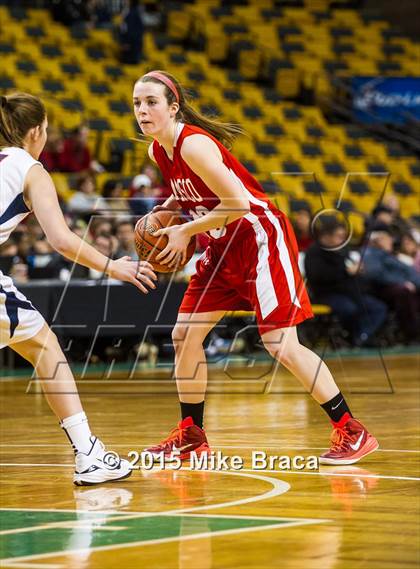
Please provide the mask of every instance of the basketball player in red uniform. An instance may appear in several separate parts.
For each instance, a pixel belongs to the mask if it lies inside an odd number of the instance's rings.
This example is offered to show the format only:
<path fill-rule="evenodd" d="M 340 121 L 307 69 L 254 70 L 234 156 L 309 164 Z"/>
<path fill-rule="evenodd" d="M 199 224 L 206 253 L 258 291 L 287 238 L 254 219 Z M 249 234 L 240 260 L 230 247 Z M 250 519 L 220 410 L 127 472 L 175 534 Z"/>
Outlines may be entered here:
<path fill-rule="evenodd" d="M 187 246 L 192 236 L 206 231 L 211 241 L 200 260 L 183 299 L 172 335 L 175 351 L 175 373 L 180 400 L 182 420 L 166 439 L 146 450 L 158 455 L 170 456 L 173 451 L 179 448 L 181 459 L 188 459 L 192 452 L 210 452 L 203 426 L 204 401 L 207 381 L 207 368 L 203 344 L 207 335 L 228 310 L 254 310 L 261 338 L 267 351 L 290 371 L 328 414 L 334 428 L 330 450 L 321 455 L 320 462 L 327 464 L 353 464 L 379 447 L 377 441 L 360 422 L 354 419 L 346 402 L 325 363 L 314 353 L 299 342 L 295 326 L 314 315 L 298 268 L 296 239 L 287 217 L 271 204 L 260 185 L 227 149 L 241 130 L 238 126 L 218 122 L 201 115 L 190 106 L 178 81 L 166 71 L 152 71 L 141 77 L 134 86 L 133 99 L 135 116 L 144 135 L 152 137 L 153 141 L 149 148 L 149 156 L 159 167 L 173 195 L 166 200 L 164 208 L 179 209 L 194 219 L 182 225 L 162 229 L 154 235 L 167 234 L 168 244 L 156 259 L 171 266 L 184 261 Z"/>

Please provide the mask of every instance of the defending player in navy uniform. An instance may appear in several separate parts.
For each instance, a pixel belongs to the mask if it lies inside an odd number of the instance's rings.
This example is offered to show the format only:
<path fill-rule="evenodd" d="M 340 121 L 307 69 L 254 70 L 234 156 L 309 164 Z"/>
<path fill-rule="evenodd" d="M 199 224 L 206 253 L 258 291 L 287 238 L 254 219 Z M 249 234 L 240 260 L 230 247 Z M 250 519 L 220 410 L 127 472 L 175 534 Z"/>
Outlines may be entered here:
<path fill-rule="evenodd" d="M 25 93 L 17 93 L 1 98 L 0 105 L 0 244 L 4 243 L 19 223 L 33 211 L 52 247 L 68 259 L 105 273 L 114 278 L 132 283 L 142 292 L 147 292 L 145 285 L 155 289 L 154 281 L 156 277 L 149 264 L 134 262 L 128 257 L 112 260 L 104 256 L 69 230 L 61 211 L 53 181 L 38 160 L 47 139 L 47 118 L 45 109 L 40 99 Z M 82 407 L 72 373 L 56 337 L 41 315 L 26 297 L 17 290 L 11 279 L 0 272 L 0 348 L 8 346 L 30 362 L 34 367 L 49 405 L 58 418 L 74 449 L 76 465 L 73 480 L 76 485 L 87 485 L 127 478 L 131 473 L 129 462 L 122 459 L 111 467 L 104 463 L 105 450 L 102 442 L 91 433 L 88 421 Z"/>

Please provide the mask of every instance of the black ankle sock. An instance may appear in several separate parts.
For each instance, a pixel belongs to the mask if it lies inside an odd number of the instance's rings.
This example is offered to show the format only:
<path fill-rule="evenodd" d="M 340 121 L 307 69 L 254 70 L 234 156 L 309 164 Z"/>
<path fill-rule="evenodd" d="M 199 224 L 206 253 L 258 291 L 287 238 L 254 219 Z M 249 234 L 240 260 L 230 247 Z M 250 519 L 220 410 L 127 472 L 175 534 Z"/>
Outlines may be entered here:
<path fill-rule="evenodd" d="M 192 417 L 195 425 L 203 429 L 204 401 L 198 403 L 192 403 L 180 402 L 182 418 L 183 420 L 187 417 Z"/>
<path fill-rule="evenodd" d="M 340 421 L 340 420 L 346 412 L 352 417 L 350 410 L 341 392 L 339 392 L 335 397 L 320 406 L 326 411 L 332 421 L 336 423 Z"/>

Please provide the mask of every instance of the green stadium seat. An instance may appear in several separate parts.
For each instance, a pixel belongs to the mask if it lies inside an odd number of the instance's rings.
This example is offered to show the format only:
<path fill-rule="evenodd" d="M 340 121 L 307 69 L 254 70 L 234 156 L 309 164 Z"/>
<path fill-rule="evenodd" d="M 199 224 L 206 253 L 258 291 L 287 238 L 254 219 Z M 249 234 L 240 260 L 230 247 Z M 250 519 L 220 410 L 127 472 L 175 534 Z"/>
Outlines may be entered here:
<path fill-rule="evenodd" d="M 325 136 L 325 130 L 322 128 L 318 126 L 312 125 L 308 125 L 305 130 L 308 137 L 320 138 Z"/>
<path fill-rule="evenodd" d="M 365 181 L 361 180 L 353 180 L 349 179 L 348 183 L 351 193 L 361 195 L 369 194 L 370 190 L 368 185 Z"/>
<path fill-rule="evenodd" d="M 307 156 L 313 157 L 316 156 L 322 156 L 323 154 L 322 149 L 317 145 L 315 144 L 305 143 L 301 145 L 301 149 L 302 155 Z"/>
<path fill-rule="evenodd" d="M 350 43 L 338 42 L 340 43 L 335 43 L 332 48 L 333 53 L 339 57 L 343 55 L 343 54 L 354 53 L 356 52 L 355 46 L 351 43 Z"/>
<path fill-rule="evenodd" d="M 342 164 L 338 161 L 327 161 L 323 163 L 324 170 L 326 174 L 336 176 L 340 176 L 345 174 L 345 170 Z"/>
<path fill-rule="evenodd" d="M 242 109 L 244 116 L 253 120 L 258 119 L 264 116 L 262 110 L 257 106 L 243 106 Z"/>
<path fill-rule="evenodd" d="M 77 75 L 82 73 L 82 70 L 78 63 L 70 63 L 62 62 L 60 65 L 61 69 L 64 74 L 72 76 Z"/>
<path fill-rule="evenodd" d="M 266 193 L 270 194 L 274 194 L 278 192 L 279 192 L 279 188 L 277 184 L 272 180 L 261 181 L 261 185 Z"/>
<path fill-rule="evenodd" d="M 401 70 L 401 65 L 399 62 L 395 61 L 381 61 L 377 62 L 377 67 L 380 74 L 384 75 L 388 75 L 394 73 L 399 73 Z"/>
<path fill-rule="evenodd" d="M 411 186 L 406 182 L 400 181 L 396 181 L 398 182 L 393 182 L 392 186 L 395 193 L 402 196 L 407 196 L 413 194 L 414 194 L 414 192 Z"/>
<path fill-rule="evenodd" d="M 82 102 L 78 99 L 76 99 L 62 98 L 60 102 L 63 109 L 74 112 L 81 112 L 84 110 L 84 106 Z"/>
<path fill-rule="evenodd" d="M 283 98 L 277 90 L 270 88 L 265 88 L 263 91 L 265 100 L 270 102 L 271 103 L 279 103 L 283 101 Z"/>
<path fill-rule="evenodd" d="M 118 100 L 110 100 L 108 103 L 111 112 L 115 113 L 119 115 L 125 115 L 130 114 L 130 116 L 132 112 L 132 108 L 126 101 Z"/>
<path fill-rule="evenodd" d="M 21 60 L 16 62 L 16 66 L 17 70 L 23 73 L 28 74 L 38 73 L 38 67 L 36 63 L 32 61 L 25 60 Z"/>
<path fill-rule="evenodd" d="M 224 89 L 223 94 L 224 98 L 228 101 L 234 102 L 241 101 L 242 97 L 239 91 L 238 90 L 230 89 Z"/>
<path fill-rule="evenodd" d="M 97 131 L 107 131 L 111 130 L 111 127 L 109 121 L 105 118 L 93 118 L 88 121 L 89 128 L 92 130 Z"/>
<path fill-rule="evenodd" d="M 117 79 L 123 76 L 124 74 L 123 70 L 119 66 L 113 65 L 105 65 L 104 68 L 105 74 L 113 80 Z"/>
<path fill-rule="evenodd" d="M 15 48 L 13 44 L 6 41 L 5 42 L 1 41 L 0 44 L 0 54 L 6 54 L 15 53 Z"/>
<path fill-rule="evenodd" d="M 297 212 L 303 210 L 307 210 L 311 212 L 312 208 L 310 204 L 307 200 L 303 199 L 293 199 L 293 198 L 289 200 L 290 213 L 291 212 L 292 213 Z"/>
<path fill-rule="evenodd" d="M 275 155 L 278 153 L 277 149 L 275 145 L 270 143 L 258 143 L 258 141 L 255 145 L 256 152 L 259 154 L 266 156 L 270 156 Z"/>
<path fill-rule="evenodd" d="M 283 172 L 288 173 L 301 173 L 302 171 L 301 165 L 297 162 L 292 160 L 286 160 L 282 162 Z"/>
<path fill-rule="evenodd" d="M 330 31 L 332 37 L 335 38 L 350 37 L 354 35 L 354 30 L 351 28 L 343 26 L 331 26 Z"/>
<path fill-rule="evenodd" d="M 12 78 L 5 75 L 1 75 L 0 78 L 0 89 L 5 90 L 3 91 L 11 90 L 16 88 L 16 84 L 14 80 Z"/>
<path fill-rule="evenodd" d="M 285 133 L 284 128 L 279 124 L 267 124 L 269 125 L 265 125 L 265 131 L 268 136 L 274 136 L 279 137 L 284 135 Z"/>
<path fill-rule="evenodd" d="M 98 82 L 96 83 L 92 83 L 89 85 L 89 89 L 92 94 L 99 95 L 109 94 L 111 93 L 111 89 L 109 84 L 105 82 Z"/>
<path fill-rule="evenodd" d="M 322 182 L 314 180 L 306 180 L 303 182 L 303 186 L 308 194 L 313 194 L 318 195 L 325 192 L 325 187 Z"/>
<path fill-rule="evenodd" d="M 51 93 L 55 95 L 58 93 L 64 92 L 65 88 L 62 81 L 58 80 L 50 79 L 44 79 L 46 80 L 42 80 L 42 86 L 44 90 L 45 91 Z"/>
<path fill-rule="evenodd" d="M 349 157 L 350 158 L 359 158 L 364 156 L 364 152 L 362 148 L 358 145 L 356 145 L 346 144 L 344 147 L 345 155 Z"/>
<path fill-rule="evenodd" d="M 378 162 L 369 162 L 367 165 L 367 171 L 370 173 L 387 172 L 388 170 L 386 166 L 382 163 Z"/>
<path fill-rule="evenodd" d="M 106 58 L 106 54 L 103 48 L 102 48 L 98 46 L 94 46 L 90 47 L 87 47 L 86 52 L 89 58 L 94 61 L 98 61 L 102 60 Z"/>
<path fill-rule="evenodd" d="M 52 44 L 42 44 L 40 48 L 43 55 L 47 58 L 59 58 L 63 56 L 63 53 L 60 47 L 56 45 Z"/>
<path fill-rule="evenodd" d="M 43 28 L 39 26 L 27 26 L 25 29 L 27 36 L 33 38 L 38 39 L 44 37 L 46 35 Z"/>
<path fill-rule="evenodd" d="M 412 175 L 415 176 L 420 176 L 420 163 L 414 163 L 416 164 L 411 164 L 409 168 Z"/>

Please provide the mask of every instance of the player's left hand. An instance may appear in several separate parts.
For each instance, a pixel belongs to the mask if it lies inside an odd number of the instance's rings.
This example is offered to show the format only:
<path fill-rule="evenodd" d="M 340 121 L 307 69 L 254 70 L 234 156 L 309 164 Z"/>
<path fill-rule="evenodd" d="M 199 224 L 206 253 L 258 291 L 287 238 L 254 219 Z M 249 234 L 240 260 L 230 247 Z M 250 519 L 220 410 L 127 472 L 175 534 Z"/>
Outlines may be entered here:
<path fill-rule="evenodd" d="M 156 261 L 171 267 L 181 264 L 181 265 L 185 263 L 187 249 L 190 239 L 185 230 L 185 225 L 175 225 L 170 227 L 160 229 L 153 233 L 154 237 L 165 235 L 168 237 L 168 242 L 166 246 L 156 257 Z"/>

